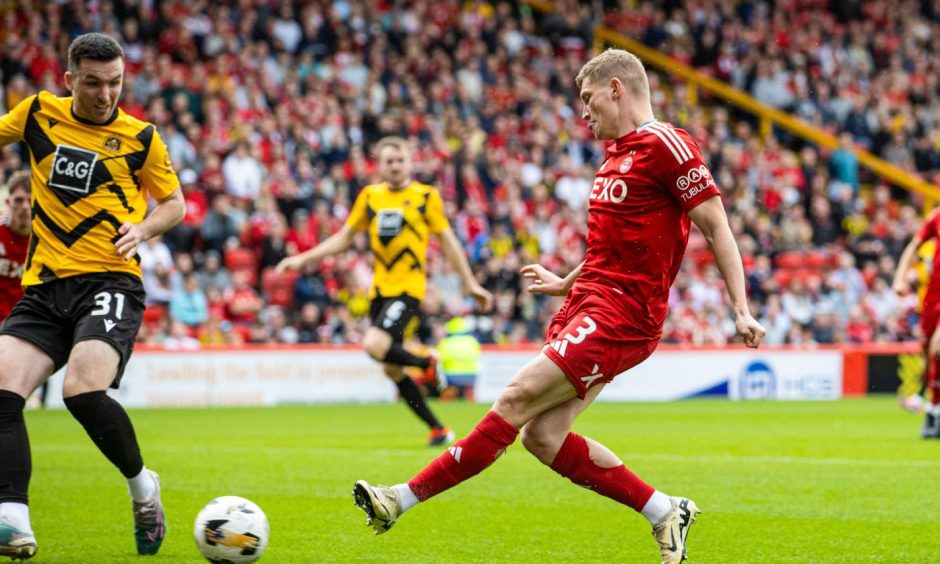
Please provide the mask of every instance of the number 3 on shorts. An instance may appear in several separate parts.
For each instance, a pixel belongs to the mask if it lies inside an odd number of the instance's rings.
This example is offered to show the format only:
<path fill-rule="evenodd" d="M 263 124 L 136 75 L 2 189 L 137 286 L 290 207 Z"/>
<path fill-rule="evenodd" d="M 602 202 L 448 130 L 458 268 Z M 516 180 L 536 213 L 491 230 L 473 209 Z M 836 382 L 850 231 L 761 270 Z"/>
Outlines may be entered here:
<path fill-rule="evenodd" d="M 115 303 L 115 318 L 119 320 L 122 318 L 125 300 L 124 294 L 117 292 L 112 293 L 106 292 L 100 292 L 94 296 L 96 308 L 91 312 L 90 316 L 105 316 L 110 315 L 111 309 L 112 296 Z"/>

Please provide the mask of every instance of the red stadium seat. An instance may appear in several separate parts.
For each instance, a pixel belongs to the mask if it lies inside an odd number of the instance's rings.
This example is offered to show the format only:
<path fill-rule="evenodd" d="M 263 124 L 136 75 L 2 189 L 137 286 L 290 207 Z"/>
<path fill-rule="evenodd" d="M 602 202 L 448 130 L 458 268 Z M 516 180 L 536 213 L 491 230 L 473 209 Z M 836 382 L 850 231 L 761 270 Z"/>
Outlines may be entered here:
<path fill-rule="evenodd" d="M 807 268 L 821 272 L 831 265 L 830 261 L 829 254 L 823 251 L 814 250 L 807 253 L 804 265 Z"/>
<path fill-rule="evenodd" d="M 167 307 L 159 304 L 153 304 L 146 307 L 143 313 L 142 322 L 149 326 L 154 326 L 167 316 L 168 312 Z"/>
<path fill-rule="evenodd" d="M 706 267 L 714 262 L 713 255 L 710 249 L 704 248 L 705 249 L 700 249 L 689 252 L 689 256 L 692 262 L 697 268 L 701 269 Z"/>
<path fill-rule="evenodd" d="M 778 286 L 781 290 L 789 286 L 790 283 L 793 278 L 793 270 L 776 270 L 773 275 L 773 278 L 776 282 Z"/>
<path fill-rule="evenodd" d="M 794 269 L 804 267 L 804 257 L 802 253 L 798 251 L 786 251 L 777 255 L 774 262 L 778 268 L 785 269 Z"/>
<path fill-rule="evenodd" d="M 240 268 L 232 269 L 233 276 L 239 273 L 245 273 L 247 280 L 247 284 L 252 287 L 256 287 L 258 280 L 258 272 L 257 267 L 251 266 L 246 268 Z"/>
<path fill-rule="evenodd" d="M 252 270 L 257 270 L 257 258 L 252 250 L 243 248 L 234 248 L 225 250 L 224 260 L 226 267 L 231 271 L 251 269 Z M 253 279 L 257 279 L 257 274 L 255 274 Z"/>
<path fill-rule="evenodd" d="M 262 275 L 262 291 L 268 303 L 288 308 L 293 307 L 294 289 L 295 282 L 299 274 L 297 271 L 281 273 L 277 273 L 274 269 L 269 267 L 265 269 Z"/>

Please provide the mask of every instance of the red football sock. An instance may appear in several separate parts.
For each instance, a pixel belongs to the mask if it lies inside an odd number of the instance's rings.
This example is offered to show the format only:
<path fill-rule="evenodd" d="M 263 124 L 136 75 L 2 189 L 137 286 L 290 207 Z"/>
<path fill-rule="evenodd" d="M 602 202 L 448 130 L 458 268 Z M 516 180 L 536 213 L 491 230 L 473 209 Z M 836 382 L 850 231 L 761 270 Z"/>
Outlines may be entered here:
<path fill-rule="evenodd" d="M 590 457 L 588 444 L 583 436 L 570 432 L 551 465 L 553 470 L 575 483 L 628 506 L 639 513 L 656 490 L 622 464 L 616 467 L 604 468 L 596 465 Z"/>
<path fill-rule="evenodd" d="M 516 428 L 491 410 L 466 437 L 457 441 L 408 482 L 408 486 L 419 500 L 424 501 L 479 473 L 494 462 L 508 446 L 514 442 L 519 432 Z"/>

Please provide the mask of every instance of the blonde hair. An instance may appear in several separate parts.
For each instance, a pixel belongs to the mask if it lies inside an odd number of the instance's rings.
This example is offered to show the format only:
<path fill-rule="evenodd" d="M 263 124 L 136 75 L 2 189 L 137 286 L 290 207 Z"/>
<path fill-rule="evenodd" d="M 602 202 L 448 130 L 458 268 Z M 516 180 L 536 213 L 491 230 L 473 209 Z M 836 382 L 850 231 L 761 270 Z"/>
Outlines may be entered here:
<path fill-rule="evenodd" d="M 378 157 L 383 149 L 387 147 L 392 147 L 400 150 L 410 156 L 410 146 L 407 140 L 398 136 L 387 136 L 380 139 L 376 144 L 374 150 L 375 157 Z"/>
<path fill-rule="evenodd" d="M 615 77 L 619 79 L 634 97 L 644 99 L 649 97 L 649 83 L 645 69 L 641 61 L 633 54 L 625 50 L 611 48 L 594 57 L 583 66 L 575 80 L 577 87 L 581 88 L 585 80 L 589 80 L 594 83 L 605 82 Z"/>

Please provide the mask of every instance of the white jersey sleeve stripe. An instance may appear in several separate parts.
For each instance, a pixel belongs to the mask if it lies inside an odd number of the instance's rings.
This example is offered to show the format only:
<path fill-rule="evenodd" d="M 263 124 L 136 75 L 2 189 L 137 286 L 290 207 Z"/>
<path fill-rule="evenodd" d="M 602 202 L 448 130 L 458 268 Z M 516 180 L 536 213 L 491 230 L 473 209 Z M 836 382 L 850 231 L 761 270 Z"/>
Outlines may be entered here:
<path fill-rule="evenodd" d="M 676 141 L 678 148 L 679 146 L 680 153 L 685 153 L 689 159 L 693 159 L 693 154 L 685 141 L 678 135 L 673 127 L 664 125 L 663 124 L 662 128 L 667 134 Z"/>
<path fill-rule="evenodd" d="M 680 164 L 684 163 L 687 159 L 682 158 L 676 150 L 670 141 L 668 141 L 664 134 L 656 128 L 651 126 L 649 129 L 650 132 L 658 137 L 670 151 Z"/>
<path fill-rule="evenodd" d="M 676 133 L 671 127 L 661 123 L 657 123 L 654 127 L 661 131 L 674 142 L 679 153 L 684 157 L 684 161 L 691 159 L 693 155 L 687 145 Z"/>

